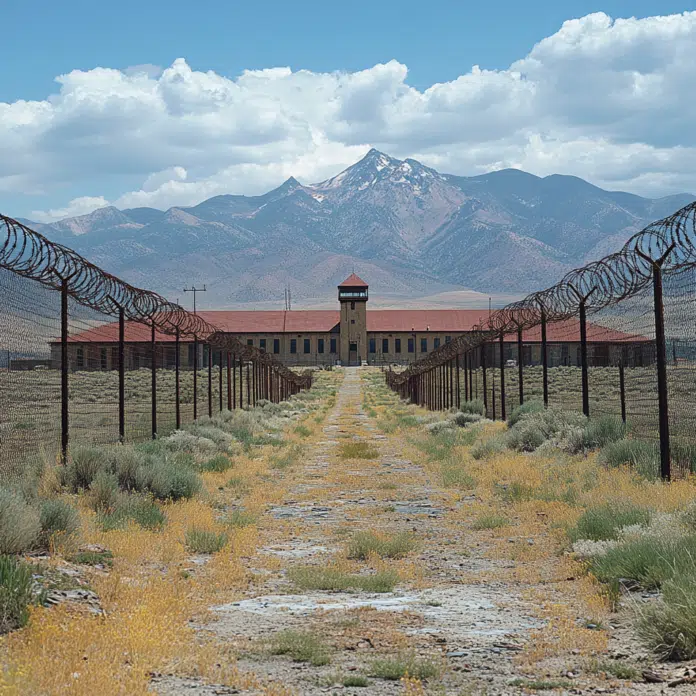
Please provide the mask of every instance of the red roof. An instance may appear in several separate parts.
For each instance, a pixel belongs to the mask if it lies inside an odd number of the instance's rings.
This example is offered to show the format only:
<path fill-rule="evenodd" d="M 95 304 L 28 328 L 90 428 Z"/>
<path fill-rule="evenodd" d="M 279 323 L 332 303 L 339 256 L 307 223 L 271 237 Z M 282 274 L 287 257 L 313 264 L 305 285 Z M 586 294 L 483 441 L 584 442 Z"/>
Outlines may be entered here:
<path fill-rule="evenodd" d="M 472 330 L 474 326 L 484 322 L 488 315 L 487 310 L 463 310 L 394 310 L 390 309 L 382 310 L 367 310 L 367 332 L 408 332 L 412 331 L 423 332 L 427 331 L 440 332 L 459 332 Z"/>
<path fill-rule="evenodd" d="M 298 310 L 294 311 L 207 311 L 199 313 L 202 318 L 222 331 L 234 334 L 274 333 L 327 333 L 339 330 L 340 312 L 333 310 Z M 392 333 L 431 332 L 456 334 L 469 331 L 484 323 L 489 315 L 485 309 L 442 310 L 382 310 L 367 310 L 367 332 Z M 70 342 L 118 343 L 118 324 L 114 322 L 93 327 L 69 337 Z M 594 324 L 587 323 L 588 342 L 618 342 L 649 341 L 648 337 L 625 333 Z M 547 341 L 552 342 L 579 342 L 579 320 L 574 319 L 547 324 Z M 126 342 L 149 342 L 151 337 L 150 326 L 133 322 L 126 322 L 125 335 Z M 541 342 L 540 326 L 524 331 L 523 338 L 524 342 Z M 156 341 L 161 342 L 174 342 L 175 336 L 156 332 Z M 515 342 L 517 338 L 514 332 L 504 337 L 506 343 Z"/>
<path fill-rule="evenodd" d="M 352 273 L 349 277 L 344 280 L 338 287 L 362 287 L 366 288 L 369 287 L 367 283 L 354 273 Z"/>

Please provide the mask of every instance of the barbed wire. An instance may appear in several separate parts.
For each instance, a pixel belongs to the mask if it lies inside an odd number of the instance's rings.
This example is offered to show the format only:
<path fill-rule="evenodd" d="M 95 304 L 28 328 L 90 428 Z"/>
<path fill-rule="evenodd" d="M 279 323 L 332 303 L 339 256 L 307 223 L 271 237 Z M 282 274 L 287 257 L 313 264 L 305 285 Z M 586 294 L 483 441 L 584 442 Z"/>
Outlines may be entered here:
<path fill-rule="evenodd" d="M 176 335 L 206 343 L 219 350 L 230 351 L 243 360 L 262 363 L 301 388 L 305 388 L 312 382 L 309 374 L 298 375 L 272 356 L 256 347 L 244 345 L 240 340 L 228 334 L 204 319 L 154 292 L 137 288 L 98 267 L 70 248 L 49 240 L 45 236 L 14 219 L 0 214 L 0 222 L 5 233 L 0 243 L 0 267 L 59 291 L 65 286 L 69 295 L 77 302 L 110 317 L 117 318 L 122 310 L 125 320 L 146 324 L 167 335 Z"/>
<path fill-rule="evenodd" d="M 444 364 L 499 337 L 533 328 L 542 324 L 560 322 L 577 317 L 582 303 L 587 314 L 592 314 L 617 304 L 640 293 L 652 280 L 654 264 L 659 262 L 664 273 L 676 273 L 696 267 L 696 201 L 667 217 L 652 223 L 632 236 L 619 251 L 567 273 L 558 283 L 544 290 L 535 292 L 492 313 L 486 321 L 473 327 L 472 331 L 461 335 L 415 362 L 404 371 L 389 375 L 390 383 L 395 386 L 402 384 L 410 378 Z"/>

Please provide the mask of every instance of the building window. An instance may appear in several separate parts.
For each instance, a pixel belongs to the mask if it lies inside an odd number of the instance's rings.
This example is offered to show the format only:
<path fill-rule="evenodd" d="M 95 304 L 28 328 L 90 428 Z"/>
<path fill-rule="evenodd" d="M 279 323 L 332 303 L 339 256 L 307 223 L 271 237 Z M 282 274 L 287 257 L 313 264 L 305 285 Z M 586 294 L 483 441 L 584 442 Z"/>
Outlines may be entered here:
<path fill-rule="evenodd" d="M 355 310 L 355 302 L 353 301 L 351 301 L 351 310 Z"/>
<path fill-rule="evenodd" d="M 349 344 L 349 352 L 356 352 L 357 354 L 357 343 L 354 342 Z"/>
<path fill-rule="evenodd" d="M 253 346 L 254 344 L 253 339 L 247 339 L 247 345 L 249 346 Z"/>
<path fill-rule="evenodd" d="M 415 347 L 415 342 L 414 338 L 408 338 L 408 352 L 410 353 L 414 353 Z"/>
<path fill-rule="evenodd" d="M 100 351 L 100 369 L 103 370 L 107 370 L 107 363 L 108 365 L 107 356 L 107 349 L 106 347 L 102 347 Z"/>
<path fill-rule="evenodd" d="M 427 342 L 427 337 L 423 337 L 420 341 L 420 352 L 425 353 L 428 351 Z"/>
<path fill-rule="evenodd" d="M 355 319 L 351 319 L 351 324 L 355 324 Z"/>
<path fill-rule="evenodd" d="M 78 346 L 76 350 L 76 365 L 77 369 L 84 368 L 84 346 Z"/>
<path fill-rule="evenodd" d="M 369 352 L 373 355 L 376 351 L 376 339 L 374 338 L 370 338 L 369 341 Z"/>
<path fill-rule="evenodd" d="M 335 338 L 331 338 L 330 341 L 330 352 L 333 354 L 337 353 L 337 341 Z"/>
<path fill-rule="evenodd" d="M 382 353 L 387 354 L 389 353 L 389 339 L 387 338 L 383 338 L 382 341 Z"/>
<path fill-rule="evenodd" d="M 309 354 L 311 350 L 310 339 L 305 337 L 304 342 L 304 352 L 305 354 Z"/>
<path fill-rule="evenodd" d="M 296 354 L 297 352 L 297 340 L 295 339 L 291 339 L 290 342 L 290 353 L 292 354 Z"/>
<path fill-rule="evenodd" d="M 260 349 L 265 352 L 266 348 L 266 339 L 264 338 L 262 339 L 260 339 L 259 344 Z"/>
<path fill-rule="evenodd" d="M 321 338 L 317 340 L 317 352 L 321 354 L 325 353 L 324 352 L 324 340 L 325 339 Z"/>
<path fill-rule="evenodd" d="M 279 354 L 280 352 L 280 339 L 276 338 L 274 339 L 273 340 L 273 353 L 275 354 Z"/>
<path fill-rule="evenodd" d="M 395 347 L 394 352 L 398 354 L 401 353 L 401 339 L 396 337 L 395 342 Z"/>
<path fill-rule="evenodd" d="M 451 342 L 451 336 L 446 336 L 445 339 L 445 343 L 447 344 Z"/>
<path fill-rule="evenodd" d="M 434 349 L 438 349 L 440 346 L 440 339 L 441 338 L 437 337 L 435 338 L 434 339 L 434 343 L 433 347 Z"/>

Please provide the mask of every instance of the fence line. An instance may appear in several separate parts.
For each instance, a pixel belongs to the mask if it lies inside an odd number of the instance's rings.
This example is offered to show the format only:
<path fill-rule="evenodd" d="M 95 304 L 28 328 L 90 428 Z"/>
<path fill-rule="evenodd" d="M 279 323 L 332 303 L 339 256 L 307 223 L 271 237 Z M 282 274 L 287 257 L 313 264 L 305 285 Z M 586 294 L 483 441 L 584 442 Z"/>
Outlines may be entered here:
<path fill-rule="evenodd" d="M 68 456 L 73 425 L 85 439 L 117 441 L 161 434 L 167 429 L 180 428 L 185 419 L 255 404 L 262 399 L 278 402 L 312 385 L 311 372 L 298 374 L 256 347 L 245 345 L 207 321 L 153 292 L 139 289 L 104 271 L 72 250 L 47 238 L 13 219 L 0 214 L 0 232 L 5 232 L 0 247 L 0 288 L 4 299 L 0 314 L 0 360 L 6 354 L 7 370 L 0 385 L 0 436 L 6 461 L 19 461 L 28 452 L 52 450 L 56 433 L 55 421 L 59 419 L 59 451 L 63 461 Z M 184 342 L 193 348 L 193 371 L 181 366 L 181 357 Z M 14 363 L 25 370 L 18 377 L 12 370 Z M 142 425 L 149 420 L 148 434 Z"/>
<path fill-rule="evenodd" d="M 429 354 L 402 372 L 387 372 L 387 382 L 404 397 L 431 409 L 461 407 L 461 373 L 464 369 L 464 400 L 481 395 L 487 416 L 505 418 L 513 406 L 522 404 L 527 396 L 541 399 L 546 404 L 578 398 L 571 406 L 586 414 L 615 412 L 639 424 L 645 436 L 659 439 L 661 476 L 669 480 L 676 445 L 693 442 L 696 409 L 692 408 L 696 382 L 696 202 L 634 234 L 620 251 L 568 273 L 556 284 L 492 313 L 487 321 Z M 574 372 L 565 370 L 566 385 L 551 399 L 551 371 L 558 367 L 572 367 Z M 611 393 L 601 390 L 601 380 L 613 379 L 616 372 L 619 387 Z M 517 397 L 509 390 L 516 386 Z"/>

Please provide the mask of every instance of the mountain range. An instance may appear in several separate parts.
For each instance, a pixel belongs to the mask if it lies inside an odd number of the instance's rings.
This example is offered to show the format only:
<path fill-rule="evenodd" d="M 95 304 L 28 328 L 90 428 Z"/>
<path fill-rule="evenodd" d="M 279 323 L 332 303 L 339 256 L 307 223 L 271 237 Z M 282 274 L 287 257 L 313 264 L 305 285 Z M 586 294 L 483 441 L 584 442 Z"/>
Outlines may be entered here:
<path fill-rule="evenodd" d="M 628 193 L 606 191 L 576 177 L 553 175 L 541 178 L 514 168 L 471 177 L 443 174 L 412 159 L 398 160 L 372 148 L 363 159 L 327 181 L 305 186 L 292 177 L 275 189 L 261 196 L 218 195 L 192 207 L 173 207 L 166 211 L 149 208 L 119 209 L 109 206 L 84 215 L 49 224 L 22 221 L 51 239 L 71 247 L 96 264 L 138 286 L 156 290 L 171 299 L 180 297 L 184 285 L 205 283 L 208 289 L 205 306 L 221 308 L 241 303 L 279 303 L 288 284 L 296 301 L 310 302 L 317 299 L 333 301 L 336 285 L 353 270 L 368 281 L 373 291 L 385 297 L 410 298 L 467 289 L 493 294 L 522 294 L 554 284 L 566 271 L 618 249 L 633 232 L 695 200 L 687 193 L 652 200 Z"/>

